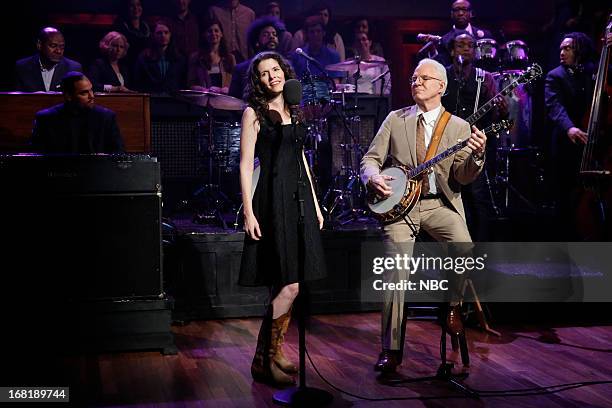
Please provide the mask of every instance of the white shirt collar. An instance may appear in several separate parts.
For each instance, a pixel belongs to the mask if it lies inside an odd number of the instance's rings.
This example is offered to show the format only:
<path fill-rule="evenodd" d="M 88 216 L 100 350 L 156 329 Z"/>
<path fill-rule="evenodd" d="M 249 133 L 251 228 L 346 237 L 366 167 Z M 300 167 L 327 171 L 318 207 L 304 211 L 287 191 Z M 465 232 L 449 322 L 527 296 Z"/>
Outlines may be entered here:
<path fill-rule="evenodd" d="M 435 122 L 439 115 L 441 110 L 442 105 L 437 105 L 439 106 L 427 112 L 423 112 L 420 107 L 419 108 L 417 104 L 417 118 L 419 114 L 423 114 L 425 124 L 430 124 Z"/>
<path fill-rule="evenodd" d="M 472 25 L 471 27 L 471 23 L 468 23 L 468 24 L 465 29 L 466 32 L 467 30 L 470 34 L 474 35 Z M 453 29 L 457 29 L 455 25 L 453 25 Z"/>

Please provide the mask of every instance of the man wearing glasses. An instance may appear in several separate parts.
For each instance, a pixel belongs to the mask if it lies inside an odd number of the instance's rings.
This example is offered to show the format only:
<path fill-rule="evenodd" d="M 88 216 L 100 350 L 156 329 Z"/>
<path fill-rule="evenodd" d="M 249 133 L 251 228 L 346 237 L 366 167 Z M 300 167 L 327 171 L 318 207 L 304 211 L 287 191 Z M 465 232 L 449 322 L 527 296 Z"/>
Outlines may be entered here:
<path fill-rule="evenodd" d="M 421 196 L 417 204 L 404 219 L 383 226 L 383 236 L 385 244 L 392 248 L 394 244 L 414 242 L 419 230 L 423 229 L 437 241 L 471 243 L 471 237 L 467 228 L 461 194 L 461 185 L 472 183 L 483 169 L 486 140 L 485 134 L 458 117 L 446 113 L 440 101 L 447 85 L 446 69 L 436 61 L 424 58 L 418 65 L 411 79 L 411 92 L 416 105 L 393 111 L 387 116 L 361 162 L 361 178 L 369 191 L 381 197 L 389 197 L 393 192 L 388 183 L 392 177 L 379 174 L 387 158 L 392 158 L 396 164 L 412 168 L 423 162 L 435 129 L 443 116 L 451 116 L 442 133 L 437 154 L 456 144 L 459 139 L 464 140 L 469 139 L 466 147 L 456 152 L 453 157 L 438 163 L 422 179 Z M 384 301 L 382 313 L 382 351 L 374 369 L 386 373 L 394 372 L 402 360 L 406 314 L 404 303 L 404 291 L 384 291 Z M 460 297 L 451 297 L 447 325 L 451 333 L 460 334 L 463 330 L 459 306 Z M 406 270 L 398 270 L 398 274 L 407 274 Z M 393 275 L 391 280 L 396 281 L 398 275 Z M 409 277 L 399 276 L 399 280 Z"/>
<path fill-rule="evenodd" d="M 492 33 L 486 29 L 477 27 L 472 25 L 471 21 L 474 15 L 470 2 L 466 0 L 457 0 L 452 3 L 451 10 L 451 20 L 453 24 L 452 29 L 443 36 L 441 40 L 441 45 L 438 49 L 439 54 L 434 58 L 445 66 L 452 64 L 452 59 L 448 47 L 450 42 L 456 35 L 456 31 L 464 30 L 471 34 L 475 40 L 479 40 L 485 38 L 493 39 Z"/>

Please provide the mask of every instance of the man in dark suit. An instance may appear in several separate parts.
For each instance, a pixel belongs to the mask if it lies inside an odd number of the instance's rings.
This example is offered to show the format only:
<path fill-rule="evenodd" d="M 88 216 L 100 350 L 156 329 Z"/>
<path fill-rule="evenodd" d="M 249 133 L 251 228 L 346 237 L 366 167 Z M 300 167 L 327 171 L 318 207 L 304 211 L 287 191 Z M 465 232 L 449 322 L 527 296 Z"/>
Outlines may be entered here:
<path fill-rule="evenodd" d="M 558 207 L 557 215 L 562 223 L 569 228 L 562 229 L 567 233 L 567 239 L 575 239 L 573 225 L 568 225 L 568 220 L 574 219 L 574 209 L 576 205 L 574 193 L 579 181 L 578 176 L 582 155 L 583 148 L 588 138 L 583 120 L 591 104 L 594 86 L 593 75 L 595 67 L 591 61 L 594 53 L 594 47 L 589 37 L 582 33 L 574 32 L 566 35 L 560 44 L 559 49 L 560 65 L 548 73 L 545 80 L 545 103 L 550 124 L 552 128 L 552 137 L 551 144 L 554 170 L 554 196 Z"/>
<path fill-rule="evenodd" d="M 46 27 L 41 30 L 38 35 L 37 44 L 38 54 L 17 61 L 15 68 L 15 90 L 26 92 L 60 92 L 61 79 L 67 72 L 74 71 L 82 72 L 82 67 L 80 63 L 64 57 L 65 42 L 62 33 L 54 27 Z"/>
<path fill-rule="evenodd" d="M 440 46 L 438 48 L 438 54 L 434 59 L 436 60 L 445 66 L 452 64 L 452 58 L 450 54 L 449 47 L 450 42 L 455 38 L 457 30 L 464 30 L 471 34 L 476 41 L 481 39 L 488 38 L 493 39 L 493 36 L 491 32 L 485 29 L 474 26 L 471 22 L 473 15 L 473 13 L 470 2 L 466 0 L 457 0 L 452 3 L 451 10 L 451 19 L 453 23 L 452 29 L 442 37 Z"/>
<path fill-rule="evenodd" d="M 82 73 L 73 71 L 65 75 L 61 82 L 65 102 L 37 113 L 32 138 L 32 144 L 35 150 L 44 153 L 117 153 L 123 151 L 123 142 L 114 111 L 94 105 L 94 95 L 91 82 Z"/>
<path fill-rule="evenodd" d="M 442 98 L 442 104 L 449 112 L 463 119 L 467 118 L 477 109 L 493 98 L 497 92 L 497 85 L 491 73 L 474 66 L 475 54 L 475 39 L 470 33 L 461 29 L 449 44 L 450 53 L 453 60 L 452 64 L 446 67 L 448 82 L 448 86 L 446 92 Z M 480 242 L 486 242 L 491 238 L 488 223 L 494 216 L 494 205 L 487 170 L 485 168 L 474 182 L 462 187 L 462 199 L 465 206 L 467 223 L 473 239 Z M 489 125 L 494 121 L 508 116 L 507 104 L 504 98 L 499 98 L 494 109 L 475 123 L 481 129 Z M 488 170 L 494 170 L 494 162 L 496 150 L 496 141 L 493 137 L 489 142 L 486 149 L 488 153 Z"/>
<path fill-rule="evenodd" d="M 257 53 L 264 51 L 275 51 L 279 52 L 279 34 L 285 30 L 284 24 L 277 19 L 269 16 L 265 16 L 256 20 L 249 26 L 247 34 L 247 39 L 249 47 Z M 244 90 L 246 86 L 247 71 L 252 59 L 249 59 L 236 65 L 232 73 L 232 78 L 228 93 L 231 96 L 242 99 Z"/>

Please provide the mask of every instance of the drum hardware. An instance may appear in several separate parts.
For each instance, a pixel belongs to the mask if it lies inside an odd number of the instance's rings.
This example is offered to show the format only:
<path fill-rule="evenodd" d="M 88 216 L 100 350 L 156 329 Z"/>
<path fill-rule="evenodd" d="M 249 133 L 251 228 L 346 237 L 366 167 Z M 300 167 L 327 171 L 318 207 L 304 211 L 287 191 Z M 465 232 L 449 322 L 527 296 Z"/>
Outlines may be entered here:
<path fill-rule="evenodd" d="M 343 153 L 343 164 L 338 174 L 333 177 L 331 185 L 323 197 L 323 207 L 332 226 L 338 225 L 342 226 L 358 218 L 368 214 L 363 205 L 365 194 L 365 188 L 360 180 L 358 167 L 364 152 L 359 143 L 360 137 L 360 117 L 357 113 L 359 108 L 359 91 L 358 82 L 361 77 L 361 67 L 376 67 L 384 65 L 384 61 L 362 61 L 357 55 L 354 59 L 326 66 L 326 69 L 351 73 L 354 82 L 353 105 L 350 109 L 346 107 L 345 91 L 342 92 L 342 111 L 337 110 L 337 114 L 341 119 L 344 129 L 344 141 L 341 145 Z M 350 113 L 349 117 L 344 113 Z"/>
<path fill-rule="evenodd" d="M 542 207 L 525 195 L 530 192 L 521 190 L 515 181 L 519 181 L 524 184 L 528 182 L 534 183 L 532 187 L 534 192 L 541 191 L 544 184 L 544 179 L 543 170 L 539 164 L 540 159 L 538 149 L 531 147 L 519 147 L 510 146 L 497 148 L 496 156 L 498 169 L 495 179 L 496 190 L 501 200 L 502 214 L 507 214 L 512 209 L 511 198 L 513 196 L 517 198 L 521 204 L 525 205 L 530 212 L 536 212 Z M 535 171 L 535 174 L 529 174 L 528 176 L 514 175 L 519 171 L 525 172 L 529 170 Z M 520 158 L 528 160 L 528 163 L 516 163 Z M 525 185 L 522 189 L 526 190 Z"/>
<path fill-rule="evenodd" d="M 216 122 L 214 116 L 214 109 L 225 110 L 243 110 L 246 104 L 241 100 L 227 95 L 207 91 L 181 90 L 174 94 L 176 98 L 205 108 L 206 112 L 198 124 L 198 138 L 206 135 L 204 139 L 197 140 L 198 152 L 202 158 L 206 158 L 207 174 L 206 182 L 192 193 L 191 198 L 188 202 L 198 201 L 196 212 L 193 217 L 193 221 L 197 223 L 206 224 L 217 222 L 222 228 L 227 229 L 227 224 L 223 216 L 223 210 L 229 207 L 233 213 L 236 204 L 220 189 L 222 174 L 230 173 L 238 169 L 239 159 L 239 147 L 240 127 L 237 123 Z"/>

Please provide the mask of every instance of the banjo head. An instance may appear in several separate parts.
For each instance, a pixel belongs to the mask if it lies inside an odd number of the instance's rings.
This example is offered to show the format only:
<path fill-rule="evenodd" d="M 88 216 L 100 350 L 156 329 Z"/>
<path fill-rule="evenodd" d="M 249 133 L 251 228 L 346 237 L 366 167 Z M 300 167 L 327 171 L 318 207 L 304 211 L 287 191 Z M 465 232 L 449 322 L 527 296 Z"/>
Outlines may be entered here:
<path fill-rule="evenodd" d="M 371 211 L 376 214 L 384 214 L 392 210 L 403 198 L 407 187 L 407 176 L 404 170 L 398 167 L 390 167 L 383 170 L 380 174 L 393 177 L 395 179 L 387 181 L 387 184 L 392 188 L 392 194 L 387 198 L 382 200 L 376 197 L 369 201 L 369 206 Z"/>

